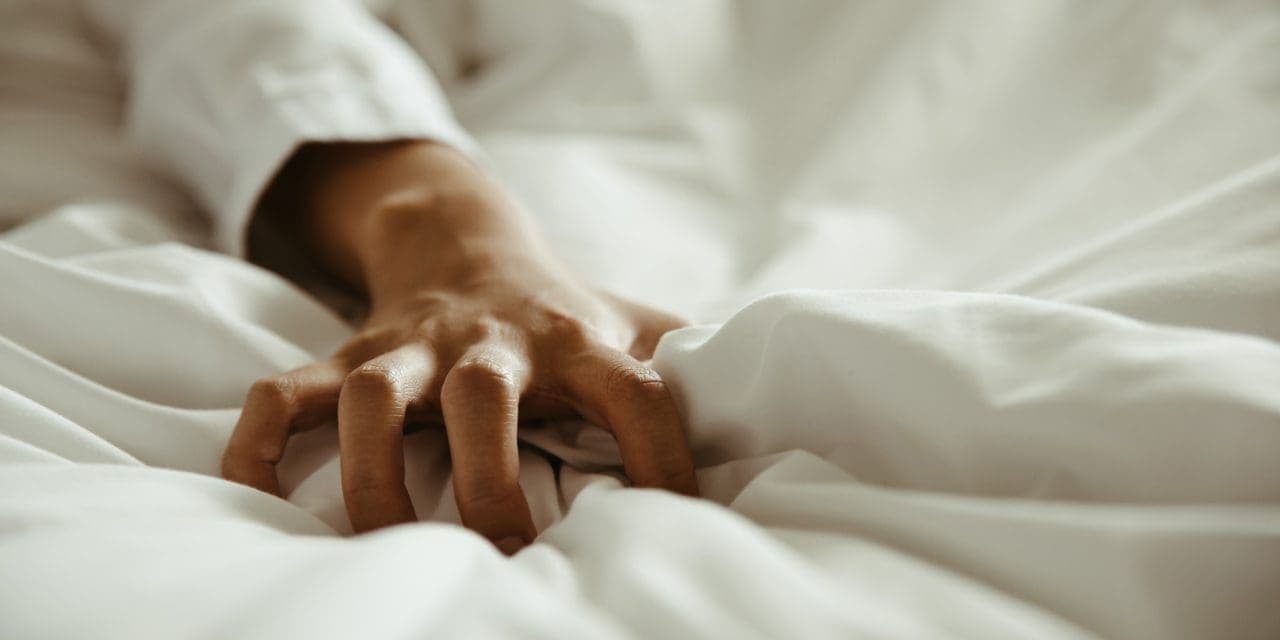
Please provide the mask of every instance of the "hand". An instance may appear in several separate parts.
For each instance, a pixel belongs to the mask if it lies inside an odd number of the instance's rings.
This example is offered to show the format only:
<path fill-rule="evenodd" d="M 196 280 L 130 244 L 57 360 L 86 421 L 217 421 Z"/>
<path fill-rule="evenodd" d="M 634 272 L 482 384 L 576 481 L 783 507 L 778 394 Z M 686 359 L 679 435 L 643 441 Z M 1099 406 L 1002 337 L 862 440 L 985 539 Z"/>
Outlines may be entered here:
<path fill-rule="evenodd" d="M 330 358 L 253 384 L 224 456 L 223 476 L 278 495 L 276 468 L 290 434 L 337 417 L 344 498 L 353 529 L 360 532 L 417 519 L 404 484 L 403 432 L 406 424 L 444 423 L 452 459 L 455 496 L 463 522 L 511 554 L 537 535 L 518 480 L 517 427 L 520 421 L 580 415 L 608 429 L 618 441 L 626 472 L 635 485 L 697 495 L 692 459 L 675 404 L 660 377 L 644 365 L 662 334 L 682 324 L 672 316 L 591 290 L 552 260 L 517 207 L 457 152 L 428 142 L 384 145 L 342 145 L 301 157 L 281 174 L 282 185 L 312 184 L 288 194 L 304 204 L 293 219 L 329 268 L 370 295 L 370 316 L 356 337 Z"/>

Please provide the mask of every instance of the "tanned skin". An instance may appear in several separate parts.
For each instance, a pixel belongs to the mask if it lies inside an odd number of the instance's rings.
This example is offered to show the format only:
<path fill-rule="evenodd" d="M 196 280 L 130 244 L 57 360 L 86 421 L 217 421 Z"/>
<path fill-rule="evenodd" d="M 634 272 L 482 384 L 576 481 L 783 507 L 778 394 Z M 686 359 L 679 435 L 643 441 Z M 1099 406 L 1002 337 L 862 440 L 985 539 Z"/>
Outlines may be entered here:
<path fill-rule="evenodd" d="M 344 500 L 354 531 L 363 532 L 417 519 L 404 484 L 403 434 L 406 424 L 442 423 L 449 441 L 456 501 L 464 523 L 510 554 L 530 543 L 537 533 L 518 481 L 517 428 L 523 421 L 580 415 L 608 429 L 618 441 L 626 473 L 636 486 L 662 488 L 690 496 L 698 493 L 691 453 L 675 403 L 662 379 L 645 365 L 662 334 L 683 324 L 675 317 L 598 291 L 580 281 L 552 256 L 522 208 L 463 154 L 447 146 L 419 140 L 371 144 L 335 144 L 307 146 L 294 157 L 269 191 L 273 201 L 293 203 L 280 218 L 328 271 L 368 297 L 370 314 L 355 337 L 328 359 L 254 383 L 221 462 L 225 478 L 279 495 L 276 469 L 291 434 L 337 418 Z"/>

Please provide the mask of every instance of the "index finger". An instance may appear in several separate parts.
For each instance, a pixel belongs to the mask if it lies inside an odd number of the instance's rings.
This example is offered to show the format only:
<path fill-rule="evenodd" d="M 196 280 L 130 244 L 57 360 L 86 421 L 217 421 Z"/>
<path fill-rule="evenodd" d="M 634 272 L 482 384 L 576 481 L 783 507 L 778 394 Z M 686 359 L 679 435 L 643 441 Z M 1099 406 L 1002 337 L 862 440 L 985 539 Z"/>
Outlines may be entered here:
<path fill-rule="evenodd" d="M 224 478 L 278 495 L 280 491 L 276 467 L 283 455 L 289 437 L 293 432 L 314 426 L 333 413 L 347 368 L 337 358 L 315 363 L 272 377 L 262 379 L 254 383 L 247 395 L 245 404 L 222 457 L 221 471 Z"/>

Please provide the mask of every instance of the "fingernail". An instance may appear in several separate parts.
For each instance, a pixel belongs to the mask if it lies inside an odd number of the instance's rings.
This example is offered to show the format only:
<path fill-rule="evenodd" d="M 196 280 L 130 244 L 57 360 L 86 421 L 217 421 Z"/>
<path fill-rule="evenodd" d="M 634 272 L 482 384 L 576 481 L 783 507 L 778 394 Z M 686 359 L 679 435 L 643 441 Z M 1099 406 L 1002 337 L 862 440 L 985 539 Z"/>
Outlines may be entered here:
<path fill-rule="evenodd" d="M 527 545 L 522 538 L 515 536 L 509 536 L 497 541 L 495 544 L 503 553 L 509 556 L 515 555 L 519 551 Z"/>

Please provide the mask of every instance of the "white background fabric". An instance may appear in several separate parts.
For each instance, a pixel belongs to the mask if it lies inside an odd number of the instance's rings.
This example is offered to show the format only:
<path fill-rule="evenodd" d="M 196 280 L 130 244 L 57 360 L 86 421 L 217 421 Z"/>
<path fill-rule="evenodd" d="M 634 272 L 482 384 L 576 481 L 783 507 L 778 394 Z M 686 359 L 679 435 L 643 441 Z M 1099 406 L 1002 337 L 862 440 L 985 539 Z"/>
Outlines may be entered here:
<path fill-rule="evenodd" d="M 442 433 L 427 431 L 407 439 L 409 488 L 424 523 L 348 539 L 331 429 L 296 436 L 283 468 L 287 503 L 216 479 L 217 459 L 251 380 L 326 355 L 351 333 L 329 310 L 277 276 L 241 261 L 172 241 L 205 237 L 178 193 L 106 152 L 69 154 L 66 166 L 18 180 L 29 168 L 19 153 L 0 154 L 7 219 L 32 218 L 0 239 L 0 635 L 19 637 L 871 637 L 1003 637 L 1270 638 L 1280 634 L 1280 187 L 1280 9 L 1274 2 L 677 2 L 493 1 L 404 5 L 388 17 L 437 68 L 459 116 L 571 265 L 603 285 L 710 323 L 668 335 L 654 360 L 686 412 L 706 501 L 620 488 L 615 453 L 603 432 L 571 421 L 528 431 L 521 478 L 543 536 L 511 561 L 457 525 Z M 108 83 L 69 115 L 44 108 L 0 113 L 4 136 L 119 149 Z"/>

